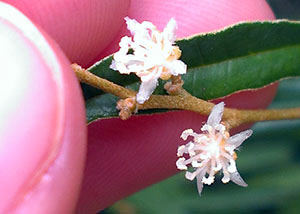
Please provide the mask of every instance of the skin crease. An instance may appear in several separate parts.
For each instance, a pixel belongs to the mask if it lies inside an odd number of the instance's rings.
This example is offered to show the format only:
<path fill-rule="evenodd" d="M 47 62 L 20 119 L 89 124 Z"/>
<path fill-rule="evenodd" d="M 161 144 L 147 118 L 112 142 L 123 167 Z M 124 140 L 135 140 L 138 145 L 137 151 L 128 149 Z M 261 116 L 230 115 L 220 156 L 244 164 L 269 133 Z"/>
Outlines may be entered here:
<path fill-rule="evenodd" d="M 129 195 L 178 172 L 175 166 L 177 146 L 185 143 L 179 137 L 184 129 L 191 128 L 199 132 L 202 125 L 207 119 L 203 116 L 192 112 L 178 111 L 150 116 L 134 116 L 125 122 L 118 119 L 107 119 L 94 122 L 88 126 L 88 153 L 83 184 L 78 206 L 77 213 L 94 213 Z M 265 1 L 259 0 L 213 0 L 174 0 L 170 1 L 150 0 L 132 0 L 128 16 L 141 22 L 145 20 L 153 22 L 161 31 L 171 17 L 175 18 L 178 24 L 178 36 L 181 37 L 200 32 L 212 31 L 240 21 L 251 20 L 269 20 L 274 19 L 274 15 Z M 267 107 L 273 98 L 278 84 L 274 84 L 259 90 L 235 94 L 224 99 L 226 106 L 231 107 L 254 109 Z M 112 44 L 99 57 L 103 57 L 118 49 L 118 43 L 122 35 L 129 35 L 124 23 L 123 28 Z"/>
<path fill-rule="evenodd" d="M 81 91 L 76 78 L 70 68 L 70 63 L 54 41 L 35 26 L 24 16 L 18 11 L 10 6 L 0 2 L 0 27 L 1 35 L 0 39 L 1 47 L 0 52 L 3 72 L 1 80 L 1 98 L 7 99 L 7 108 L 1 108 L 0 114 L 6 116 L 0 120 L 0 186 L 1 190 L 0 199 L 0 213 L 56 213 L 60 212 L 71 213 L 76 205 L 83 169 L 86 152 L 86 131 L 84 106 Z"/>
<path fill-rule="evenodd" d="M 92 61 L 112 40 L 118 32 L 123 21 L 123 17 L 127 15 L 128 8 L 130 4 L 130 0 L 21 0 L 1 0 L 16 7 L 38 25 L 42 27 L 60 46 L 71 62 L 75 62 L 84 67 L 92 63 Z"/>
<path fill-rule="evenodd" d="M 50 63 L 59 64 L 57 72 L 60 82 L 53 81 L 53 69 L 43 56 L 43 48 L 25 37 L 19 27 L 0 21 L 2 37 L 11 38 L 10 44 L 15 44 L 18 50 L 22 48 L 23 52 L 17 51 L 13 52 L 12 57 L 6 57 L 7 65 L 4 69 L 24 78 L 22 85 L 18 85 L 22 90 L 10 92 L 12 97 L 18 98 L 10 109 L 1 110 L 8 116 L 1 120 L 0 132 L 1 136 L 0 155 L 0 172 L 5 172 L 5 176 L 0 176 L 0 187 L 2 191 L 0 203 L 0 211 L 10 208 L 15 213 L 72 213 L 77 201 L 84 162 L 86 142 L 84 110 L 80 91 L 76 80 L 69 67 L 70 63 L 54 42 L 45 33 L 39 31 L 47 40 L 56 59 Z M 88 158 L 84 174 L 83 185 L 77 207 L 77 213 L 95 213 L 124 197 L 176 173 L 175 163 L 177 146 L 184 143 L 178 138 L 184 129 L 191 128 L 198 131 L 206 118 L 192 112 L 182 111 L 150 116 L 132 117 L 128 122 L 117 119 L 101 120 L 88 126 L 89 133 Z M 16 6 L 33 19 L 60 44 L 70 59 L 84 65 L 106 47 L 116 32 L 114 25 L 120 25 L 123 21 L 121 17 L 127 15 L 127 7 L 121 4 L 125 0 L 107 1 L 118 5 L 109 13 L 111 7 L 102 10 L 108 13 L 99 13 L 101 1 L 64 1 L 63 6 L 57 1 L 29 1 L 11 1 Z M 274 17 L 266 2 L 261 0 L 221 0 L 195 0 L 191 1 L 177 0 L 168 1 L 150 0 L 133 0 L 128 13 L 129 17 L 135 18 L 139 21 L 150 20 L 162 30 L 170 17 L 175 17 L 178 23 L 178 36 L 182 37 L 198 32 L 211 31 L 242 20 L 254 20 L 273 19 Z M 276 85 L 254 92 L 245 92 L 226 98 L 226 106 L 249 108 L 264 108 L 271 102 L 276 89 Z M 82 4 L 76 11 L 76 16 L 72 15 L 78 4 Z M 114 45 L 115 49 L 120 39 L 115 39 Z M 65 15 L 72 18 L 62 19 L 60 15 Z M 96 31 L 99 39 L 91 36 Z M 53 136 L 60 136 L 59 141 L 55 140 Z M 22 198 L 15 206 L 14 203 L 18 198 Z M 105 21 L 107 16 L 110 20 L 109 25 Z M 110 52 L 108 48 L 102 56 Z M 3 57 L 7 53 L 1 49 Z M 81 31 L 87 36 L 82 38 Z M 70 7 L 74 10 L 68 14 Z M 20 67 L 12 68 L 16 64 Z M 14 130 L 19 130 L 17 135 Z M 51 158 L 54 153 L 55 159 Z M 102 29 L 100 34 L 98 28 Z M 88 26 L 94 23 L 93 27 Z"/>

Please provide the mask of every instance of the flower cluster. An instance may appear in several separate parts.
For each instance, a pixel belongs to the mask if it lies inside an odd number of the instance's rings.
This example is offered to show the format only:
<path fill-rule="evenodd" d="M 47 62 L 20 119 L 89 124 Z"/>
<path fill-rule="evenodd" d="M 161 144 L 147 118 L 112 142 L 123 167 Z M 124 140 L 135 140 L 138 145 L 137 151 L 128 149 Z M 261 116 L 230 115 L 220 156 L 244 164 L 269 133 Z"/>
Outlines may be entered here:
<path fill-rule="evenodd" d="M 215 105 L 210 115 L 209 115 L 207 123 L 201 128 L 202 134 L 198 134 L 189 129 L 183 131 L 181 138 L 185 140 L 191 135 L 194 139 L 185 145 L 179 146 L 177 155 L 179 158 L 176 163 L 178 170 L 188 170 L 187 165 L 191 164 L 195 171 L 191 172 L 187 171 L 185 175 L 186 179 L 193 180 L 196 176 L 197 180 L 197 184 L 199 195 L 201 195 L 203 184 L 207 184 L 209 185 L 213 183 L 215 178 L 215 174 L 222 169 L 223 175 L 222 182 L 225 183 L 231 181 L 241 186 L 246 187 L 247 185 L 240 175 L 237 170 L 235 161 L 237 157 L 235 151 L 247 138 L 251 136 L 253 130 L 247 130 L 230 137 L 230 136 L 225 127 L 221 122 L 224 109 L 224 103 L 222 102 L 217 105 Z M 184 154 L 188 154 L 190 157 L 189 159 L 183 158 Z"/>
<path fill-rule="evenodd" d="M 127 27 L 133 36 L 133 38 L 126 36 L 122 38 L 119 44 L 120 50 L 114 54 L 112 63 L 110 68 L 118 71 L 122 74 L 136 73 L 137 76 L 140 77 L 142 82 L 139 89 L 136 99 L 138 103 L 142 104 L 148 99 L 155 89 L 158 83 L 158 79 L 168 80 L 173 75 L 175 76 L 186 73 L 187 67 L 182 61 L 178 60 L 180 58 L 181 54 L 179 47 L 174 45 L 175 39 L 176 38 L 175 33 L 177 28 L 176 21 L 172 18 L 162 32 L 158 31 L 156 27 L 150 22 L 145 21 L 140 23 L 133 19 L 125 17 Z M 129 53 L 131 49 L 134 53 Z"/>

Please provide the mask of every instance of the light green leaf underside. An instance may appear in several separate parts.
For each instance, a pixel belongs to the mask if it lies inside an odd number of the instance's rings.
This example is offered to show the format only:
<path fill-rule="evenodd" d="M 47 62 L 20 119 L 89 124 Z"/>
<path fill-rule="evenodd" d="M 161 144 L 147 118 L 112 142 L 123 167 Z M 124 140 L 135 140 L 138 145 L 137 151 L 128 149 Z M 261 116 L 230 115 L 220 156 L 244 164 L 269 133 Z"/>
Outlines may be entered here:
<path fill-rule="evenodd" d="M 188 73 L 182 77 L 185 82 L 184 87 L 186 90 L 196 97 L 208 100 L 225 96 L 241 90 L 259 88 L 284 78 L 291 77 L 300 76 L 300 22 L 291 22 L 283 20 L 284 21 L 244 23 L 240 23 L 229 27 L 221 31 L 197 35 L 193 37 L 176 41 L 182 51 L 182 55 L 181 59 L 188 65 Z M 90 99 L 86 102 L 87 114 L 87 118 L 89 122 L 101 118 L 117 116 L 115 105 L 116 98 L 111 95 L 105 95 L 100 90 L 92 91 L 86 85 L 84 88 L 85 97 Z M 115 71 L 110 70 L 109 66 L 112 59 L 109 57 L 99 62 L 96 66 L 90 67 L 90 71 L 97 75 L 127 87 L 138 89 L 139 83 L 139 79 L 132 75 L 122 75 Z M 163 86 L 164 82 L 162 80 L 154 93 L 158 94 L 164 94 Z"/>

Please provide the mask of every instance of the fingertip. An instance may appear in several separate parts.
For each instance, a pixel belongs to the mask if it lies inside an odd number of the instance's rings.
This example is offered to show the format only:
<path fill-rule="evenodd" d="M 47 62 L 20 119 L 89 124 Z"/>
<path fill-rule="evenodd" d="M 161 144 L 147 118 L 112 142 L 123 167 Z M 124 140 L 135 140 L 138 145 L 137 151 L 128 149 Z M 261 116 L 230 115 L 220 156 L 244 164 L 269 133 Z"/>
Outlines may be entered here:
<path fill-rule="evenodd" d="M 149 20 L 155 24 L 159 29 L 163 29 L 169 19 L 173 17 L 175 18 L 178 24 L 178 37 L 184 37 L 201 32 L 204 32 L 216 30 L 240 21 L 246 21 L 263 20 L 274 19 L 274 16 L 268 4 L 263 0 L 246 0 L 242 1 L 238 0 L 203 0 L 199 1 L 195 0 L 191 1 L 187 0 L 161 1 L 157 0 L 133 0 L 129 10 L 129 16 L 138 20 L 139 21 Z"/>
<path fill-rule="evenodd" d="M 175 0 L 171 1 L 149 0 L 132 0 L 129 10 L 128 16 L 135 19 L 140 22 L 147 20 L 153 22 L 161 31 L 171 18 L 175 18 L 178 25 L 177 36 L 178 38 L 190 36 L 202 32 L 207 32 L 217 30 L 241 21 L 248 21 L 271 20 L 275 19 L 273 12 L 265 0 L 212 0 Z M 118 49 L 118 44 L 122 36 L 129 34 L 124 22 L 120 31 L 113 41 L 100 55 L 97 59 L 100 59 L 117 51 Z"/>
<path fill-rule="evenodd" d="M 0 188 L 2 193 L 0 197 L 0 212 L 30 212 L 34 211 L 45 212 L 49 208 L 64 209 L 69 211 L 74 208 L 78 194 L 82 173 L 85 154 L 86 132 L 84 107 L 81 92 L 77 81 L 66 58 L 55 43 L 45 34 L 40 31 L 34 24 L 16 9 L 0 1 L 0 29 L 1 33 L 0 42 L 1 46 L 0 53 L 3 68 L 0 87 L 1 101 L 5 101 L 0 110 L 0 115 L 6 115 L 0 122 L 0 170 L 2 174 L 0 178 Z M 73 193 L 65 197 L 69 192 Z"/>
<path fill-rule="evenodd" d="M 130 5 L 130 0 L 75 0 L 61 1 L 49 0 L 39 1 L 25 0 L 21 1 L 17 0 L 3 0 L 12 5 L 13 5 L 21 11 L 35 23 L 44 29 L 61 47 L 71 62 L 75 62 L 83 66 L 87 66 L 112 40 L 117 34 Z"/>

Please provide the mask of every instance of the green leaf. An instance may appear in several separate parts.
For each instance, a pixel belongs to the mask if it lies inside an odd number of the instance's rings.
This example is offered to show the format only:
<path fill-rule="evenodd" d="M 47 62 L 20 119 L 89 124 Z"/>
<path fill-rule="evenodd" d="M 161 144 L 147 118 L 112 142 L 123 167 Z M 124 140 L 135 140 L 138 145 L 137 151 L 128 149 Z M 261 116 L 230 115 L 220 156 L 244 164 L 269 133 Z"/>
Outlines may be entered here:
<path fill-rule="evenodd" d="M 300 76 L 300 22 L 284 21 L 241 23 L 229 27 L 217 32 L 197 35 L 193 37 L 177 41 L 178 45 L 182 51 L 182 55 L 181 59 L 188 65 L 188 73 L 182 77 L 185 83 L 184 88 L 194 96 L 207 100 L 223 97 L 238 91 L 259 88 L 286 77 L 291 77 Z M 112 58 L 108 57 L 90 68 L 91 72 L 97 75 L 124 86 L 137 89 L 139 85 L 139 79 L 132 75 L 122 75 L 115 71 L 109 69 Z M 85 98 L 91 98 L 86 103 L 88 122 L 96 119 L 114 116 L 106 113 L 115 111 L 107 109 L 115 109 L 115 104 L 103 107 L 97 106 L 96 103 L 107 103 L 102 99 L 106 99 L 108 95 L 103 96 L 103 92 L 99 91 L 95 93 L 85 91 Z M 164 94 L 163 85 L 165 81 L 161 81 L 155 92 L 157 94 Z M 103 114 L 101 108 L 108 110 Z"/>
<path fill-rule="evenodd" d="M 300 12 L 299 14 L 300 8 L 300 2 L 297 0 L 267 0 L 267 1 L 271 7 L 276 16 L 276 18 L 281 19 L 291 19 L 295 20 L 295 19 L 299 20 L 300 18 Z"/>

